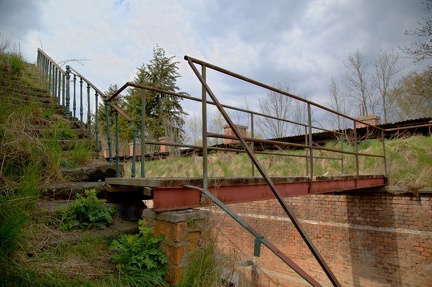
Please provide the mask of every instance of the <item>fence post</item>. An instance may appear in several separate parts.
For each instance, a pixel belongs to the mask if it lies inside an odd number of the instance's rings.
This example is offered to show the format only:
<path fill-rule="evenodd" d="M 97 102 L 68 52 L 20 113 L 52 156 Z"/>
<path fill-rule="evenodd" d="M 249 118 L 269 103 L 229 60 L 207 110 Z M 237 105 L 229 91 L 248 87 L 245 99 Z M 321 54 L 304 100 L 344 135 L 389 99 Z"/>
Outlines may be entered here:
<path fill-rule="evenodd" d="M 119 164 L 119 136 L 118 119 L 118 113 L 116 110 L 115 115 L 115 132 L 116 144 L 115 148 L 116 156 L 116 177 L 120 177 Z"/>
<path fill-rule="evenodd" d="M 98 154 L 98 159 L 99 157 L 99 143 L 98 126 L 98 97 L 99 95 L 97 91 L 95 91 L 95 147 L 96 151 Z"/>
<path fill-rule="evenodd" d="M 106 101 L 104 102 L 105 106 L 105 114 L 106 126 L 107 140 L 109 161 L 111 164 L 113 160 L 112 157 L 111 146 L 111 142 L 110 127 L 109 116 L 108 111 L 109 113 L 108 102 Z"/>
<path fill-rule="evenodd" d="M 354 125 L 353 129 L 354 135 L 355 147 L 355 151 L 356 169 L 356 181 L 355 185 L 356 189 L 358 187 L 359 173 L 359 163 L 358 146 L 358 140 L 357 131 L 356 122 L 355 120 L 353 121 Z"/>
<path fill-rule="evenodd" d="M 134 178 L 135 178 L 136 174 L 136 138 L 137 130 L 135 127 L 133 130 L 133 151 L 132 164 L 131 177 Z"/>
<path fill-rule="evenodd" d="M 308 134 L 309 132 L 308 140 L 310 155 L 309 161 L 310 163 L 310 181 L 312 181 L 314 174 L 313 148 L 312 133 L 312 114 L 311 107 L 310 103 L 307 104 L 308 110 Z"/>
<path fill-rule="evenodd" d="M 66 82 L 63 84 L 66 85 L 66 115 L 69 116 L 70 116 L 70 67 L 68 64 L 66 67 Z"/>
<path fill-rule="evenodd" d="M 202 152 L 203 152 L 202 156 L 203 160 L 203 186 L 201 186 L 205 189 L 208 189 L 208 149 L 207 126 L 207 93 L 204 85 L 202 85 L 202 142 L 203 148 Z M 206 66 L 202 64 L 202 70 L 201 74 L 204 81 L 206 81 Z M 204 200 L 204 196 L 202 193 L 201 198 L 201 200 Z"/>
<path fill-rule="evenodd" d="M 146 93 L 144 89 L 142 91 L 141 120 L 141 132 L 140 136 L 141 140 L 141 177 L 144 178 L 145 176 L 145 119 L 146 99 Z"/>
<path fill-rule="evenodd" d="M 90 93 L 90 86 L 87 82 L 87 101 L 88 105 L 87 110 L 87 118 L 88 136 L 90 140 L 91 138 L 91 109 L 90 104 L 91 106 Z"/>
<path fill-rule="evenodd" d="M 83 80 L 80 76 L 80 128 L 83 128 Z"/>
<path fill-rule="evenodd" d="M 74 75 L 73 80 L 73 117 L 76 118 L 76 75 Z"/>

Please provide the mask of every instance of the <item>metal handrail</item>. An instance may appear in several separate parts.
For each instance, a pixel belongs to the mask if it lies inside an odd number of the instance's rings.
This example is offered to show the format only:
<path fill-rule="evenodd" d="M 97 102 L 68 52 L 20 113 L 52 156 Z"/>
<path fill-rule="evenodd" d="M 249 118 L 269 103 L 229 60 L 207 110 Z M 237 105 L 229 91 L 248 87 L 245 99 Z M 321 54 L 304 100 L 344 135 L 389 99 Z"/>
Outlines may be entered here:
<path fill-rule="evenodd" d="M 100 99 L 105 103 L 106 113 L 108 116 L 108 105 L 113 108 L 115 112 L 123 116 L 126 120 L 130 122 L 131 118 L 115 104 L 111 102 L 106 102 L 107 96 L 90 81 L 73 68 L 67 65 L 65 70 L 43 51 L 38 48 L 37 59 L 37 65 L 41 74 L 45 79 L 47 83 L 47 87 L 52 97 L 55 97 L 57 103 L 62 106 L 66 113 L 66 117 L 71 117 L 78 120 L 82 129 L 86 123 L 88 134 L 90 140 L 94 135 L 95 143 L 95 150 L 99 152 L 98 108 Z M 92 101 L 90 97 L 90 92 L 91 88 L 94 92 L 94 111 L 91 110 Z M 87 106 L 87 121 L 84 120 L 84 106 Z M 92 122 L 92 115 L 94 115 L 94 132 L 93 134 L 91 128 Z M 77 77 L 80 85 L 77 98 L 77 89 L 76 87 Z M 77 119 L 76 109 L 78 105 L 80 110 L 79 119 Z M 83 88 L 85 82 L 87 93 L 85 97 Z M 73 86 L 71 90 L 70 85 L 71 77 L 73 77 Z M 107 140 L 110 146 L 109 132 L 107 133 Z M 107 119 L 107 130 L 109 130 L 109 123 Z M 72 99 L 72 110 L 71 107 L 71 97 Z"/>

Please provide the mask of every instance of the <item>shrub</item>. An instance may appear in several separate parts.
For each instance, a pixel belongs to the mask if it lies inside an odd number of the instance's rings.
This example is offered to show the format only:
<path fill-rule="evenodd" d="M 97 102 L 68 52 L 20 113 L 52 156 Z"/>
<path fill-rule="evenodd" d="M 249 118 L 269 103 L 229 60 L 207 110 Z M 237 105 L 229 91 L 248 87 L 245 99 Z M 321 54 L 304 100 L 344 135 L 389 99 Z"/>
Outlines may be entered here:
<path fill-rule="evenodd" d="M 115 208 L 109 208 L 104 205 L 105 201 L 97 198 L 95 189 L 85 190 L 85 196 L 78 194 L 76 201 L 64 209 L 60 211 L 62 229 L 68 230 L 73 229 L 86 229 L 94 227 L 102 229 L 112 224 L 113 220 L 112 216 L 115 212 Z"/>
<path fill-rule="evenodd" d="M 117 251 L 112 256 L 120 273 L 126 275 L 132 276 L 135 278 L 139 278 L 140 283 L 145 283 L 145 286 L 160 286 L 164 285 L 163 277 L 166 273 L 165 265 L 168 261 L 165 252 L 159 249 L 159 246 L 164 237 L 163 235 L 153 236 L 153 228 L 146 226 L 145 221 L 139 221 L 139 234 L 126 234 L 122 235 L 117 239 L 112 242 L 111 249 Z"/>

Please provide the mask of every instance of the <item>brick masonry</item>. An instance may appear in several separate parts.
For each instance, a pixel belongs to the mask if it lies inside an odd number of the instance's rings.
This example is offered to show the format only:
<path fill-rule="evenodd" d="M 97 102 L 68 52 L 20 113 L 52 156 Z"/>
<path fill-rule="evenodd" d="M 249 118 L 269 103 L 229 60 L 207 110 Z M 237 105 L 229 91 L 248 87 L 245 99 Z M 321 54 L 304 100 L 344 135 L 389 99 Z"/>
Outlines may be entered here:
<path fill-rule="evenodd" d="M 367 191 L 324 195 L 315 195 L 287 198 L 286 201 L 333 272 L 343 286 L 423 286 L 432 286 L 432 193 L 408 194 L 393 194 L 386 192 Z M 332 286 L 326 276 L 276 200 L 261 201 L 230 205 L 230 208 L 271 241 L 288 256 L 324 286 Z M 253 259 L 254 238 L 230 217 L 215 207 L 212 218 L 218 224 L 215 228 L 219 244 L 224 251 L 238 260 Z M 265 247 L 261 246 L 261 256 L 256 258 L 259 272 L 258 284 L 251 284 L 250 271 L 246 268 L 240 270 L 244 281 L 250 281 L 243 286 L 310 286 Z"/>
<path fill-rule="evenodd" d="M 168 256 L 168 270 L 166 280 L 171 283 L 174 284 L 181 279 L 184 269 L 187 268 L 190 251 L 198 247 L 203 241 L 210 237 L 210 232 L 208 223 L 209 219 L 209 211 L 192 209 L 187 210 L 163 212 L 157 213 L 150 209 L 145 209 L 143 213 L 143 219 L 151 224 L 154 228 L 154 235 L 164 234 L 165 238 L 161 246 Z"/>

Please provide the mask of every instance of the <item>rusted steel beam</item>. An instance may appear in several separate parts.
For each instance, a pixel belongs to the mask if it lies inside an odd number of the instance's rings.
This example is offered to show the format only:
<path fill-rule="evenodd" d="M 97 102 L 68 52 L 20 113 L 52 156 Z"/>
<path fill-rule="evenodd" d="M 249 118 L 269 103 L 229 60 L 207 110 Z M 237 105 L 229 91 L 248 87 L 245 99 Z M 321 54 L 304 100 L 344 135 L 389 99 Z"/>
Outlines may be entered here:
<path fill-rule="evenodd" d="M 385 177 L 376 177 L 374 178 L 358 178 L 358 187 L 356 187 L 356 178 L 345 180 L 325 180 L 308 182 L 304 181 L 298 182 L 283 182 L 275 183 L 282 197 L 289 197 L 305 195 L 346 191 L 364 188 L 380 187 L 385 185 Z M 177 210 L 198 207 L 208 205 L 208 202 L 201 202 L 200 197 L 201 193 L 195 190 L 185 189 L 178 187 L 153 188 L 153 198 L 155 211 Z M 274 196 L 268 185 L 264 184 L 243 184 L 228 186 L 210 186 L 208 190 L 215 195 L 225 204 L 274 199 Z"/>

